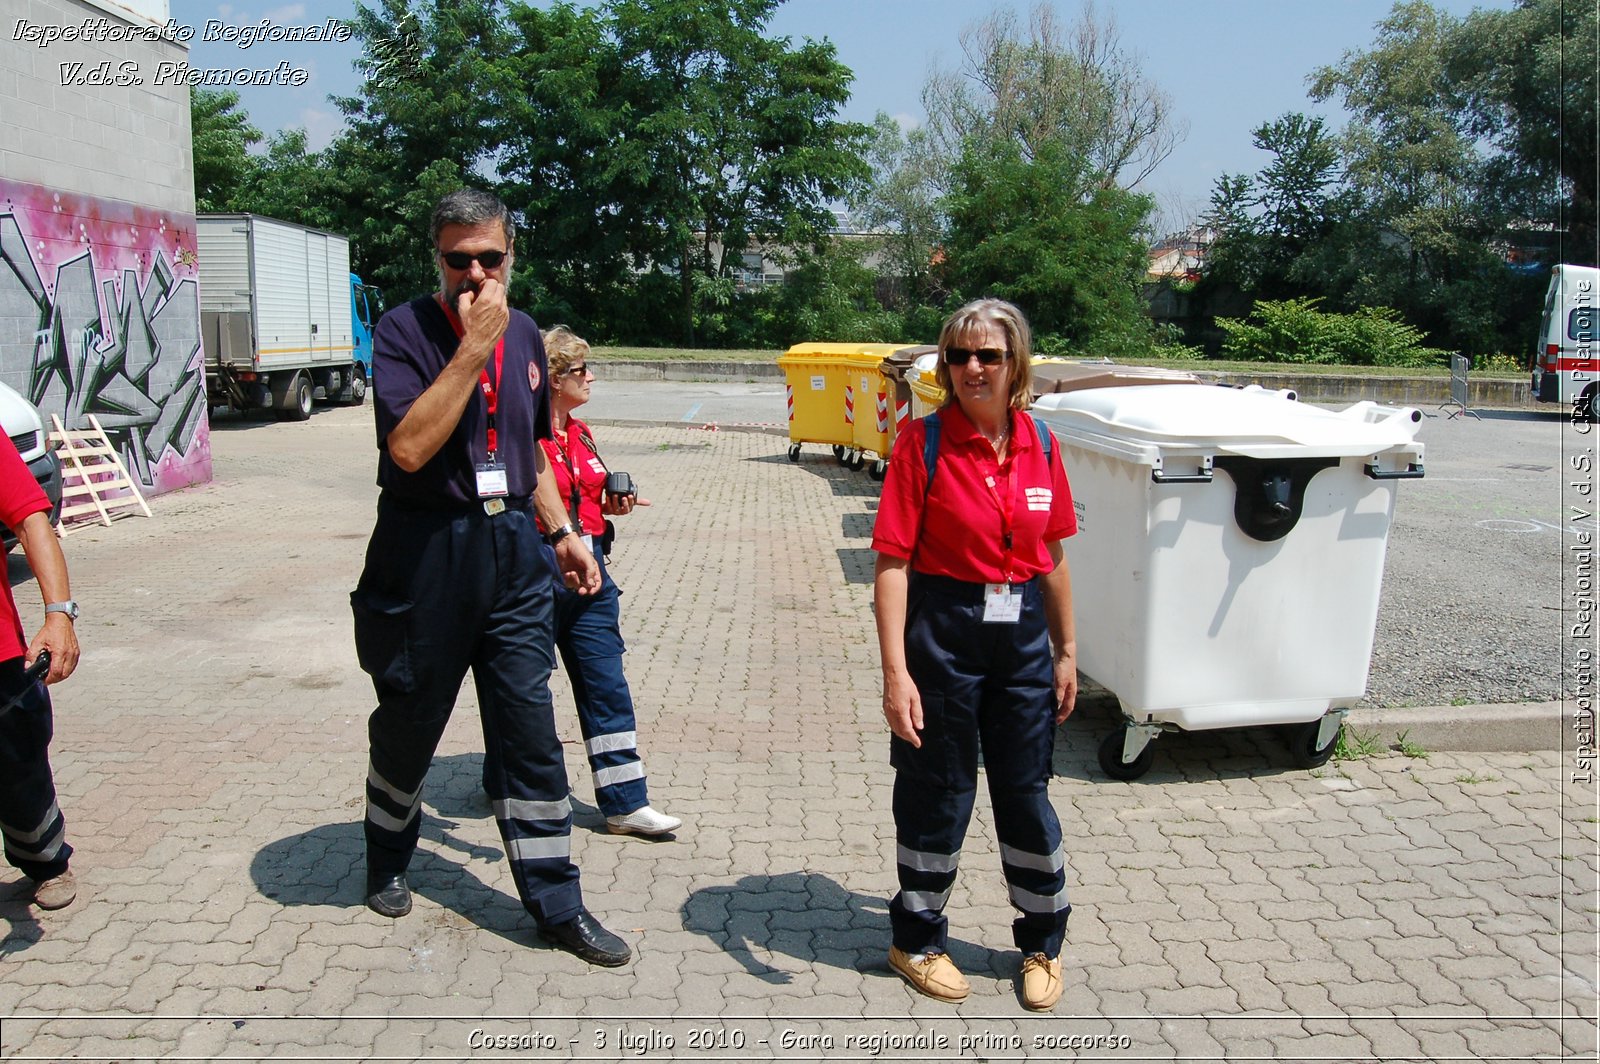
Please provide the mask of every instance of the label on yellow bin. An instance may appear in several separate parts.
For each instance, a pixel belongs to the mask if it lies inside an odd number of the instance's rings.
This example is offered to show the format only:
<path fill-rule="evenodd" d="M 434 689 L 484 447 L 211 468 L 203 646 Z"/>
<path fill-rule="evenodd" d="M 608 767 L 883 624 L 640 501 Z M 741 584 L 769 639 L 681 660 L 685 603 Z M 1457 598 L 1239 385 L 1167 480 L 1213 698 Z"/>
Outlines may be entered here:
<path fill-rule="evenodd" d="M 810 381 L 811 389 L 815 391 L 824 391 L 826 388 L 826 378 L 823 376 L 811 376 Z"/>

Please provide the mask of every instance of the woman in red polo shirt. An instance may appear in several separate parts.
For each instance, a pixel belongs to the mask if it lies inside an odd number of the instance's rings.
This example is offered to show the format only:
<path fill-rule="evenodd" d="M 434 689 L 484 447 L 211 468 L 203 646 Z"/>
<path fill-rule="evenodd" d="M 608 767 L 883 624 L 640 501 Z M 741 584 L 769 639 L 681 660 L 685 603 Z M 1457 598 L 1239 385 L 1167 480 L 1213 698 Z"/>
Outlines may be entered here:
<path fill-rule="evenodd" d="M 649 502 L 635 495 L 606 492 L 608 468 L 600 458 L 590 428 L 572 414 L 589 400 L 594 375 L 588 367 L 589 344 L 562 325 L 542 333 L 550 377 L 553 438 L 542 441 L 575 530 L 590 546 L 601 568 L 602 588 L 592 595 L 581 595 L 558 584 L 555 594 L 555 642 L 570 681 L 594 783 L 597 804 L 611 833 L 662 836 L 682 827 L 682 820 L 649 806 L 645 770 L 637 749 L 637 730 L 634 706 L 622 666 L 624 643 L 620 630 L 620 591 L 605 566 L 607 515 L 623 515 Z"/>
<path fill-rule="evenodd" d="M 978 755 L 982 752 L 1011 903 L 1019 912 L 1012 935 L 1023 956 L 1020 996 L 1028 1009 L 1052 1009 L 1062 993 L 1061 951 L 1069 912 L 1060 826 L 1048 794 L 1055 727 L 1073 711 L 1077 687 L 1070 577 L 1060 541 L 1077 530 L 1059 448 L 1027 410 L 1031 403 L 1030 330 L 1020 310 L 991 298 L 968 304 L 951 315 L 940 332 L 937 376 L 949 399 L 940 411 L 914 423 L 897 440 L 885 478 L 872 546 L 877 552 L 874 601 L 884 680 L 884 710 L 891 732 L 899 891 L 891 902 L 891 965 L 922 993 L 946 1001 L 962 1001 L 971 988 L 946 952 L 948 901 L 976 792 Z M 932 421 L 938 421 L 930 463 L 929 434 Z"/>

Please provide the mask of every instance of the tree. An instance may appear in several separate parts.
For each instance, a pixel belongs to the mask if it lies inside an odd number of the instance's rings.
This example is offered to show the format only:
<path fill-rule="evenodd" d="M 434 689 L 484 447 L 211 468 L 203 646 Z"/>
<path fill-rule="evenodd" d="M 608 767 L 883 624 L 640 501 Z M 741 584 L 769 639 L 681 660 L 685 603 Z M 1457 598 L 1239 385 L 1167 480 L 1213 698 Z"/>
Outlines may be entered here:
<path fill-rule="evenodd" d="M 750 244 L 817 244 L 834 222 L 826 203 L 845 196 L 867 173 L 860 154 L 867 130 L 834 117 L 847 98 L 851 72 L 838 63 L 831 43 L 808 41 L 799 46 L 763 35 L 778 0 L 614 0 L 608 10 L 621 64 L 622 103 L 632 118 L 633 143 L 620 145 L 621 165 L 633 167 L 656 222 L 640 234 L 648 243 L 639 249 L 654 264 L 675 266 L 680 276 L 685 340 L 694 343 L 694 288 L 691 270 L 711 278 L 728 276 L 728 255 L 740 256 Z"/>
<path fill-rule="evenodd" d="M 426 0 L 415 8 L 406 0 L 383 0 L 380 9 L 358 6 L 352 28 L 376 57 L 357 96 L 334 100 L 346 115 L 347 129 L 325 152 L 325 161 L 337 180 L 330 194 L 339 197 L 332 209 L 341 229 L 353 238 L 355 262 L 365 279 L 386 289 L 394 300 L 430 290 L 438 283 L 426 223 L 431 207 L 446 193 L 467 184 L 492 185 L 478 171 L 491 157 L 490 119 L 494 107 L 495 60 L 503 51 L 502 25 L 492 0 Z"/>
<path fill-rule="evenodd" d="M 1174 115 L 1171 97 L 1143 77 L 1136 58 L 1123 48 L 1113 19 L 1098 20 L 1092 3 L 1086 3 L 1076 24 L 1062 28 L 1049 4 L 1035 6 L 1025 32 L 1011 11 L 997 11 L 963 31 L 960 40 L 964 61 L 959 71 L 936 71 L 922 97 L 929 117 L 929 133 L 941 158 L 958 159 L 968 141 L 990 146 L 1015 142 L 1023 159 L 1032 160 L 1048 143 L 1083 161 L 1074 193 L 1087 194 L 1093 187 L 1135 187 L 1166 158 L 1188 130 Z"/>
<path fill-rule="evenodd" d="M 1597 154 L 1597 43 L 1600 39 L 1600 14 L 1594 4 L 1543 0 L 1523 0 L 1511 11 L 1475 10 L 1459 26 L 1447 64 L 1467 112 L 1467 130 L 1498 148 L 1486 167 L 1490 190 L 1508 215 L 1531 222 L 1559 224 L 1567 233 L 1561 261 L 1588 264 L 1597 262 L 1596 184 L 1600 174 L 1600 158 Z"/>
<path fill-rule="evenodd" d="M 918 127 L 905 132 L 893 118 L 880 112 L 875 119 L 866 155 L 874 176 L 848 201 L 854 219 L 868 231 L 879 235 L 883 243 L 882 272 L 904 283 L 903 303 L 937 299 L 932 270 L 936 250 L 942 238 L 942 217 L 935 188 L 943 168 L 934 155 L 927 131 Z"/>
<path fill-rule="evenodd" d="M 240 97 L 236 91 L 193 87 L 191 91 L 191 122 L 196 210 L 200 212 L 236 211 L 235 198 L 253 170 L 248 148 L 262 140 L 262 132 L 250 124 L 248 115 L 239 109 Z"/>
<path fill-rule="evenodd" d="M 1151 205 L 1148 198 L 1113 186 L 1096 188 L 1086 200 L 1073 192 L 1082 182 L 1085 163 L 1062 146 L 1047 140 L 1031 158 L 1024 158 L 1020 145 L 969 143 L 955 170 L 955 187 L 948 198 L 947 277 L 959 299 L 991 295 L 1009 299 L 1025 309 L 1043 348 L 1062 347 L 1081 353 L 1114 355 L 1149 347 L 1151 331 L 1138 290 L 1146 265 L 1146 247 L 1141 228 Z"/>

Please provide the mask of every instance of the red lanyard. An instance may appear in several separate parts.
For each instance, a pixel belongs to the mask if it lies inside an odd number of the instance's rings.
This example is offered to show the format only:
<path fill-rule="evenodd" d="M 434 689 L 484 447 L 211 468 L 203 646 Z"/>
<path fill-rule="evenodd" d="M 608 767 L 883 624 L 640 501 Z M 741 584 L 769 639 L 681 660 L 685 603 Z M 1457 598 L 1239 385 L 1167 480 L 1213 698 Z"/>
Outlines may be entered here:
<path fill-rule="evenodd" d="M 1013 550 L 1013 526 L 1016 480 L 1016 433 L 1012 433 L 1011 447 L 1004 462 L 997 461 L 997 475 L 1003 467 L 1004 473 L 1004 492 L 1000 490 L 995 477 L 986 475 L 984 481 L 996 503 L 1001 518 L 1003 551 L 1001 567 L 1002 576 L 1007 583 L 1014 583 L 1012 570 Z"/>
<path fill-rule="evenodd" d="M 503 335 L 497 343 L 494 354 L 495 373 L 492 381 L 486 366 L 480 373 L 480 389 L 485 398 L 487 411 L 486 426 L 486 447 L 488 460 L 493 461 L 497 451 L 497 437 L 495 419 L 498 403 L 498 383 L 502 378 L 503 358 L 505 342 Z M 442 298 L 436 297 L 459 341 L 464 337 L 464 328 L 454 308 L 445 304 Z"/>
<path fill-rule="evenodd" d="M 1003 551 L 1001 569 L 1005 582 L 1014 583 L 1012 570 L 1013 548 L 1013 520 L 1016 476 L 1013 456 L 1008 454 L 1004 467 L 1004 492 L 1000 491 L 994 476 L 985 476 L 985 482 L 997 504 L 1001 518 Z"/>

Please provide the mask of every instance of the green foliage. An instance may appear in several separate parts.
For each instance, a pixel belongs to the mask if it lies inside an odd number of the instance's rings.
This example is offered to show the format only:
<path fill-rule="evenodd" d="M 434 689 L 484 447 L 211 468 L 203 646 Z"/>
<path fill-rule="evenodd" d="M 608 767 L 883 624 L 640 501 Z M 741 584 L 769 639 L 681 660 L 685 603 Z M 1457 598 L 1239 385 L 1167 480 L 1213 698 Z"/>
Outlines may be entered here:
<path fill-rule="evenodd" d="M 816 251 L 808 253 L 787 273 L 784 284 L 779 288 L 772 323 L 773 333 L 768 340 L 774 346 L 787 347 L 797 342 L 823 339 L 842 342 L 900 342 L 901 316 L 884 310 L 875 296 L 876 274 L 861 262 L 863 248 L 833 239 Z"/>
<path fill-rule="evenodd" d="M 196 210 L 200 212 L 215 212 L 245 210 L 238 202 L 240 189 L 253 170 L 248 148 L 262 139 L 262 133 L 249 123 L 248 115 L 237 109 L 241 98 L 237 92 L 196 87 L 191 89 L 190 107 Z"/>
<path fill-rule="evenodd" d="M 1138 291 L 1147 260 L 1141 225 L 1150 208 L 1149 199 L 1115 187 L 1097 188 L 1086 199 L 1075 196 L 1083 163 L 1055 145 L 1046 143 L 1031 160 L 1024 160 L 1016 145 L 984 146 L 972 142 L 959 161 L 947 205 L 950 221 L 946 245 L 946 278 L 957 300 L 993 295 L 1013 301 L 1023 308 L 1038 335 L 1058 337 L 1063 344 L 1084 353 L 1115 355 L 1131 346 L 1148 347 L 1149 326 Z"/>
<path fill-rule="evenodd" d="M 1421 345 L 1426 335 L 1403 321 L 1395 310 L 1385 307 L 1364 307 L 1351 314 L 1330 313 L 1315 309 L 1320 300 L 1301 298 L 1278 301 L 1259 301 L 1246 320 L 1220 318 L 1217 323 L 1226 333 L 1222 356 L 1245 361 L 1369 365 L 1401 367 L 1440 364 L 1448 361 L 1448 352 Z"/>

